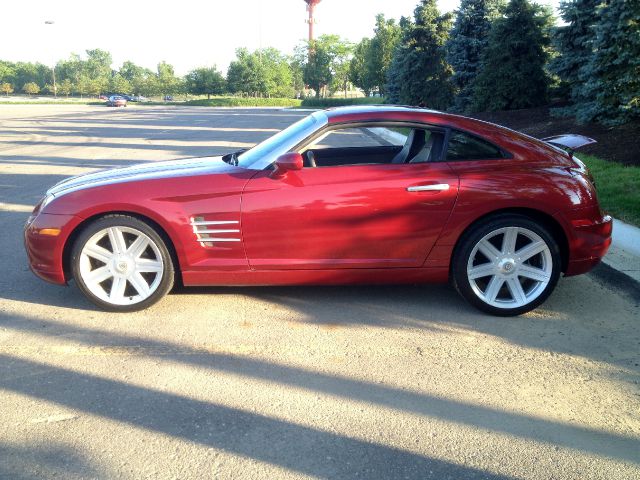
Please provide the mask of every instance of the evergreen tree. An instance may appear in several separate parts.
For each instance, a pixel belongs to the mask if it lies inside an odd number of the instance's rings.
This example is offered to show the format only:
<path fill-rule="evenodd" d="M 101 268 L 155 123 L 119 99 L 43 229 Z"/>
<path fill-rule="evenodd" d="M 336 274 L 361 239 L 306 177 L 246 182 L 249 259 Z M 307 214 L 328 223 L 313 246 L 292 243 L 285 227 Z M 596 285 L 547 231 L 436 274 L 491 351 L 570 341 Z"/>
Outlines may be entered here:
<path fill-rule="evenodd" d="M 421 0 L 414 12 L 414 22 L 405 19 L 401 20 L 402 38 L 400 44 L 396 50 L 389 70 L 387 88 L 388 98 L 391 103 L 400 103 L 426 106 L 436 109 L 446 109 L 451 105 L 453 98 L 452 86 L 449 80 L 452 73 L 451 67 L 446 63 L 444 46 L 451 26 L 451 14 L 441 15 L 434 0 Z"/>
<path fill-rule="evenodd" d="M 504 110 L 528 108 L 543 105 L 547 100 L 549 79 L 545 71 L 548 54 L 547 48 L 550 43 L 548 33 L 552 20 L 552 16 L 549 9 L 531 3 L 527 0 L 511 0 L 505 10 L 505 16 L 494 23 L 489 35 L 489 42 L 482 57 L 482 66 L 475 83 L 473 102 L 473 107 L 476 111 L 489 110 Z"/>
<path fill-rule="evenodd" d="M 566 25 L 555 28 L 553 32 L 553 44 L 559 55 L 550 62 L 550 70 L 558 76 L 560 80 L 568 85 L 570 98 L 573 103 L 579 103 L 581 99 L 581 88 L 580 71 L 586 67 L 593 54 L 594 26 L 598 18 L 596 8 L 603 0 L 563 0 L 559 7 L 562 18 Z"/>
<path fill-rule="evenodd" d="M 579 71 L 580 92 L 577 107 L 577 118 L 582 121 L 594 120 L 609 124 L 618 124 L 640 116 L 640 0 L 605 0 L 597 12 L 599 20 L 595 28 L 595 37 L 593 41 L 594 54 L 588 64 Z"/>
<path fill-rule="evenodd" d="M 471 105 L 473 94 L 474 82 L 480 68 L 481 57 L 488 43 L 488 38 L 492 23 L 504 8 L 504 0 L 461 0 L 459 9 L 456 13 L 456 19 L 447 46 L 447 60 L 454 72 L 451 80 L 457 92 L 454 109 L 461 112 L 468 111 Z"/>

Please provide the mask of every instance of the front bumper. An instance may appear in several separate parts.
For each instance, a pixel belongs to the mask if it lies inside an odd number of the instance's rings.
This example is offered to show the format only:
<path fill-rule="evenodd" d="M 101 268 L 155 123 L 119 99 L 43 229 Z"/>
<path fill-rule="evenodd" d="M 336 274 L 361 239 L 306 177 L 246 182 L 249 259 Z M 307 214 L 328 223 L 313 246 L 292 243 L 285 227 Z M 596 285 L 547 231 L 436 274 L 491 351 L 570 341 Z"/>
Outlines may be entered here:
<path fill-rule="evenodd" d="M 64 270 L 63 257 L 65 244 L 73 229 L 81 222 L 81 218 L 71 215 L 58 215 L 41 213 L 29 218 L 24 229 L 24 242 L 29 262 L 30 269 L 39 277 L 44 280 L 52 283 L 65 285 L 67 281 Z"/>

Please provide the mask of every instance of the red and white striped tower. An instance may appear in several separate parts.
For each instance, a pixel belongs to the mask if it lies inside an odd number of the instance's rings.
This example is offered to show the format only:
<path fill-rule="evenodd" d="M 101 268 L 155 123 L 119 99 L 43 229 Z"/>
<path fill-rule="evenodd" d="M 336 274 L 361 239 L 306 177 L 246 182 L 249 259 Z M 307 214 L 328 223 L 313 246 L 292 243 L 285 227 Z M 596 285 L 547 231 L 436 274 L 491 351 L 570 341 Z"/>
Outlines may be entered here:
<path fill-rule="evenodd" d="M 315 6 L 322 0 L 304 0 L 307 5 L 307 9 L 309 13 L 309 16 L 307 21 L 309 25 L 309 42 L 313 41 L 314 35 L 314 24 L 315 20 L 314 15 Z"/>

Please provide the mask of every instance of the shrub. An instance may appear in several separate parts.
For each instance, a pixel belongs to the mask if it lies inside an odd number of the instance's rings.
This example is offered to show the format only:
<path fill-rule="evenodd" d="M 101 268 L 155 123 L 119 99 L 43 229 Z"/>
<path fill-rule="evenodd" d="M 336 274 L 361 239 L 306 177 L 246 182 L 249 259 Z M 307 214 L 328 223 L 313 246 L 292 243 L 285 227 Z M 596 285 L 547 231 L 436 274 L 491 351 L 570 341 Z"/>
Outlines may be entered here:
<path fill-rule="evenodd" d="M 244 97 L 214 97 L 210 99 L 201 99 L 184 102 L 184 105 L 191 106 L 227 107 L 256 107 L 269 106 L 280 107 L 299 106 L 302 101 L 298 99 L 278 98 Z"/>
<path fill-rule="evenodd" d="M 303 107 L 318 108 L 328 108 L 342 106 L 364 105 L 381 104 L 385 103 L 385 99 L 382 97 L 369 97 L 347 98 L 314 98 L 311 97 L 303 99 L 301 104 Z"/>

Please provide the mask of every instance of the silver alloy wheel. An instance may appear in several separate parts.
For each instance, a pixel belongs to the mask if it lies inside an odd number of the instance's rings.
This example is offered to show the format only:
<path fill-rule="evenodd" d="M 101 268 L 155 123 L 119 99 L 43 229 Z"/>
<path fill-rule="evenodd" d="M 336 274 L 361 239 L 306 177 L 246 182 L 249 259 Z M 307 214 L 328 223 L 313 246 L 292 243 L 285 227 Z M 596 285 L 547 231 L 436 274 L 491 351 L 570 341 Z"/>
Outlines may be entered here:
<path fill-rule="evenodd" d="M 509 309 L 518 308 L 528 304 L 541 295 L 551 280 L 553 268 L 553 262 L 550 249 L 546 242 L 536 233 L 523 227 L 505 227 L 493 231 L 486 235 L 475 245 L 467 262 L 467 276 L 472 290 L 483 302 L 496 308 Z"/>
<path fill-rule="evenodd" d="M 164 264 L 160 250 L 151 238 L 137 229 L 121 226 L 115 226 L 100 230 L 89 238 L 82 248 L 80 256 L 79 269 L 82 280 L 90 292 L 98 298 L 112 305 L 132 305 L 143 301 L 148 298 L 156 291 L 162 280 L 164 269 Z"/>

